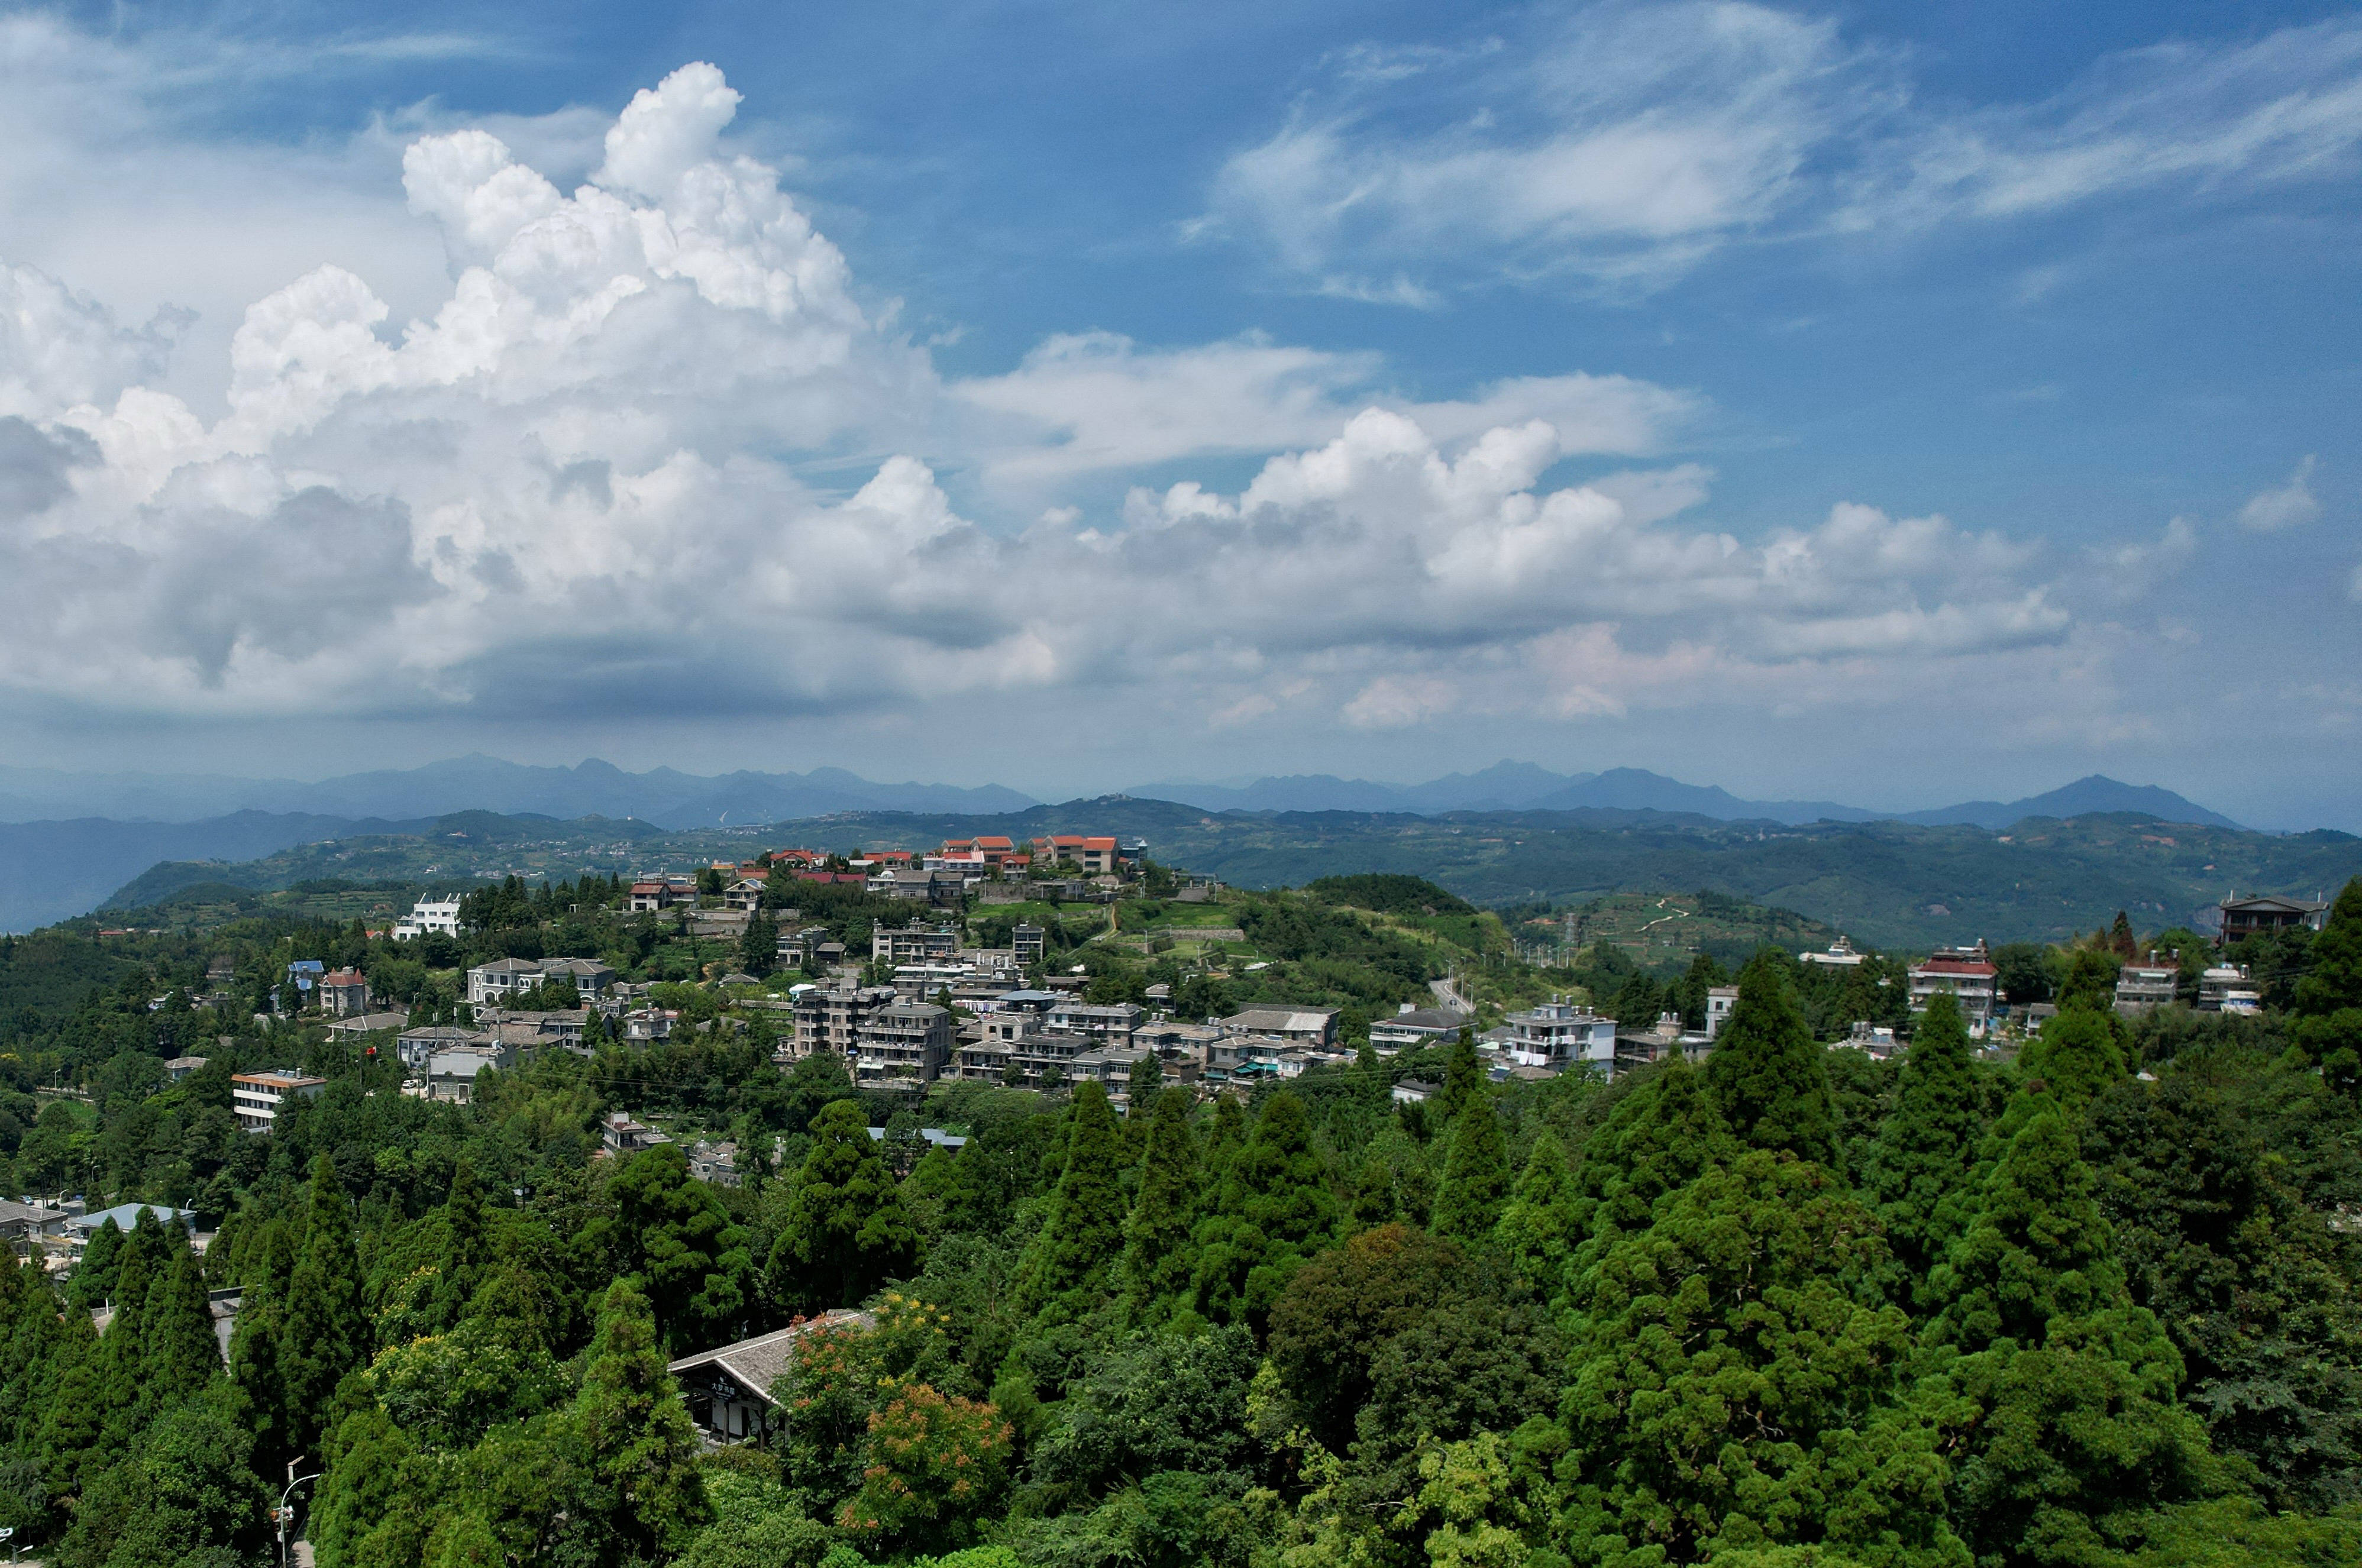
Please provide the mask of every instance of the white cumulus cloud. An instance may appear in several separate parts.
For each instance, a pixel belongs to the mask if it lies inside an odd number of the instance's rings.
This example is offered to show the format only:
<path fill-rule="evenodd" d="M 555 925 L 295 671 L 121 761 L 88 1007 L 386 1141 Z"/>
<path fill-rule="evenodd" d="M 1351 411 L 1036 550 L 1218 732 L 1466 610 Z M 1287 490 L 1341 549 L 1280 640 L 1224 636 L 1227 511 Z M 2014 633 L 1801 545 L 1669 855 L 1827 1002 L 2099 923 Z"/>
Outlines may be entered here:
<path fill-rule="evenodd" d="M 2278 532 L 2309 524 L 2322 516 L 2323 506 L 2312 491 L 2311 482 L 2318 459 L 2310 454 L 2301 459 L 2285 484 L 2267 488 L 2249 498 L 2240 509 L 2239 521 L 2248 530 L 2265 533 Z"/>

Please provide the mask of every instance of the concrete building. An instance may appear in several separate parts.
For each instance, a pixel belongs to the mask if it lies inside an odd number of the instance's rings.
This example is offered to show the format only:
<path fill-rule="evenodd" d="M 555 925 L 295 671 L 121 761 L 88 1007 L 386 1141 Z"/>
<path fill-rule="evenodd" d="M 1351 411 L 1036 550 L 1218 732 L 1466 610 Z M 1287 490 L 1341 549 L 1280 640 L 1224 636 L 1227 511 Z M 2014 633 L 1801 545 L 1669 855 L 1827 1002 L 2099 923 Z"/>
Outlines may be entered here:
<path fill-rule="evenodd" d="M 370 989 L 365 977 L 357 969 L 345 968 L 323 974 L 315 983 L 315 993 L 321 1011 L 337 1018 L 358 1016 L 369 1011 Z"/>
<path fill-rule="evenodd" d="M 1972 1037 L 1981 1037 L 1990 1021 L 1996 999 L 1997 973 L 1981 938 L 1971 947 L 1939 948 L 1922 963 L 1909 969 L 1910 1008 L 1914 1013 L 1924 1011 L 1932 997 L 1942 992 L 1954 995 Z"/>
<path fill-rule="evenodd" d="M 420 900 L 415 901 L 413 911 L 397 919 L 390 933 L 393 940 L 402 941 L 430 933 L 458 936 L 460 900 L 455 896 L 441 900 Z"/>
<path fill-rule="evenodd" d="M 794 1051 L 800 1058 L 822 1051 L 846 1056 L 857 1048 L 859 1032 L 872 1013 L 899 1000 L 892 987 L 813 988 L 793 998 Z"/>
<path fill-rule="evenodd" d="M 1578 1064 L 1593 1066 L 1612 1077 L 1615 1068 L 1617 1021 L 1595 1014 L 1587 1007 L 1557 997 L 1531 1010 L 1506 1015 L 1502 1051 L 1516 1065 L 1563 1070 Z"/>
<path fill-rule="evenodd" d="M 925 924 L 914 919 L 903 928 L 874 927 L 872 934 L 872 961 L 894 964 L 948 964 L 956 962 L 960 951 L 957 927 L 946 924 Z"/>
<path fill-rule="evenodd" d="M 1268 1035 L 1300 1044 L 1327 1045 L 1333 1038 L 1338 1010 L 1327 1008 L 1250 1008 L 1222 1020 L 1224 1027 L 1235 1032 Z"/>
<path fill-rule="evenodd" d="M 2146 964 L 2126 964 L 2121 970 L 2114 989 L 2114 1007 L 2119 1013 L 2134 1015 L 2173 1003 L 2180 979 L 2180 966 L 2174 963 L 2159 963 L 2158 955 L 2151 952 Z"/>
<path fill-rule="evenodd" d="M 1046 1024 L 1051 1030 L 1090 1036 L 1098 1044 L 1121 1046 L 1130 1044 L 1132 1034 L 1144 1016 L 1142 1008 L 1134 1003 L 1092 1004 L 1064 997 L 1050 1008 Z"/>
<path fill-rule="evenodd" d="M 2317 931 L 2323 927 L 2329 902 L 2321 899 L 2303 899 L 2265 895 L 2239 898 L 2234 893 L 2218 903 L 2218 917 L 2221 940 L 2227 944 L 2268 932 L 2306 927 Z"/>
<path fill-rule="evenodd" d="M 1866 955 L 1854 949 L 1848 937 L 1840 933 L 1827 950 L 1801 952 L 1798 956 L 1801 963 L 1835 967 L 1857 967 L 1863 963 Z"/>
<path fill-rule="evenodd" d="M 450 1045 L 436 1051 L 429 1057 L 426 1077 L 427 1098 L 466 1104 L 472 1099 L 478 1075 L 486 1070 L 507 1071 L 514 1066 L 514 1053 L 511 1045 L 495 1039 Z"/>
<path fill-rule="evenodd" d="M 325 1088 L 328 1080 L 285 1072 L 232 1074 L 233 1110 L 242 1129 L 251 1133 L 270 1132 L 280 1106 L 291 1097 L 316 1098 Z"/>
<path fill-rule="evenodd" d="M 172 1058 L 164 1063 L 169 1082 L 178 1083 L 206 1066 L 209 1058 L 202 1056 L 190 1055 Z"/>
<path fill-rule="evenodd" d="M 1415 1048 L 1432 1043 L 1449 1043 L 1470 1021 L 1469 1016 L 1452 1009 L 1440 1007 L 1421 1009 L 1405 1002 L 1395 1016 L 1372 1021 L 1368 1034 L 1373 1047 L 1384 1052 Z"/>
<path fill-rule="evenodd" d="M 860 1026 L 855 1038 L 855 1077 L 861 1082 L 907 1078 L 922 1084 L 934 1080 L 950 1056 L 953 1032 L 950 1012 L 931 1003 L 897 1001 L 874 1009 Z"/>
<path fill-rule="evenodd" d="M 1739 989 L 1734 986 L 1709 988 L 1706 999 L 1705 1032 L 1709 1040 L 1716 1037 L 1735 1008 Z"/>
<path fill-rule="evenodd" d="M 1013 927 L 1011 933 L 1011 948 L 1017 963 L 1021 968 L 1044 962 L 1046 949 L 1046 929 L 1034 924 L 1021 923 Z"/>
<path fill-rule="evenodd" d="M 2253 1014 L 2260 1010 L 2260 993 L 2251 978 L 2249 966 L 2227 965 L 2207 967 L 2201 976 L 2197 1006 L 2200 1010 Z"/>

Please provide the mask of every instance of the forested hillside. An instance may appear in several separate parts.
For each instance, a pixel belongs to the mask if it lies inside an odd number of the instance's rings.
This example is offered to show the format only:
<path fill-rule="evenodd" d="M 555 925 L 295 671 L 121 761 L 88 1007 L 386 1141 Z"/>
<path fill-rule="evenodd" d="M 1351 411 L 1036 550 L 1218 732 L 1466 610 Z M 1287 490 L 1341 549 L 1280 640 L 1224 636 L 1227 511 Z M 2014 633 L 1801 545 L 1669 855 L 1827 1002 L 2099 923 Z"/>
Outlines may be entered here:
<path fill-rule="evenodd" d="M 2191 924 L 2228 891 L 2323 895 L 2362 871 L 2362 839 L 2334 832 L 2280 835 L 2118 814 L 2023 821 L 2006 831 L 1894 823 L 1735 823 L 1662 812 L 1595 810 L 1416 815 L 1349 812 L 1209 813 L 1164 801 L 1108 798 L 987 817 L 866 812 L 728 833 L 659 834 L 643 823 L 460 814 L 414 834 L 361 835 L 305 844 L 247 864 L 160 864 L 105 900 L 114 909 L 142 907 L 197 883 L 273 890 L 331 878 L 404 889 L 514 874 L 535 880 L 687 867 L 789 843 L 853 854 L 870 848 L 929 849 L 946 838 L 1083 832 L 1140 835 L 1156 859 L 1253 889 L 1303 885 L 1326 877 L 1383 872 L 1426 878 L 1480 905 L 1578 901 L 1617 891 L 1688 893 L 1701 889 L 1800 913 L 1882 946 L 2063 940 L 2126 911 L 2152 929 Z"/>
<path fill-rule="evenodd" d="M 344 927 L 255 918 L 185 936 L 8 944 L 0 958 L 16 1007 L 0 1050 L 9 1187 L 178 1202 L 213 1239 L 200 1259 L 180 1225 L 104 1231 L 62 1281 L 0 1264 L 0 1520 L 67 1568 L 260 1562 L 291 1461 L 301 1528 L 327 1568 L 562 1563 L 822 1568 L 955 1560 L 964 1566 L 1523 1564 L 1538 1568 L 1919 1568 L 2331 1564 L 2362 1555 L 2362 884 L 2346 888 L 2324 934 L 2284 941 L 2267 1015 L 2114 1014 L 2107 934 L 2024 967 L 2060 1010 L 2013 1060 L 1977 1051 L 1946 1002 L 1921 1019 L 1899 1064 L 1822 1043 L 1860 1006 L 1891 1006 L 1883 958 L 1846 977 L 1760 953 L 1712 1056 L 1620 1077 L 1496 1077 L 1462 1039 L 1206 1099 L 1144 1061 L 1122 1094 L 940 1084 L 921 1102 L 854 1087 L 827 1055 L 777 1067 L 762 995 L 682 977 L 660 992 L 683 1021 L 673 1039 L 546 1052 L 455 1105 L 395 1093 L 395 1066 L 299 1019 L 239 1021 L 248 987 L 295 953 L 417 969 L 420 1004 L 443 1010 L 456 965 L 522 944 L 625 951 L 652 933 L 590 884 L 480 893 L 451 952 L 401 954 Z M 1359 878 L 1226 906 L 1272 957 L 1220 984 L 1381 1006 L 1504 939 L 1502 922 L 1400 879 Z M 786 1362 L 762 1441 L 707 1449 L 667 1360 L 845 1307 Z M 1111 996 L 1175 960 L 1152 913 L 1105 922 L 1065 949 Z M 1655 977 L 1608 950 L 1575 971 L 1474 970 L 1496 988 L 1647 986 L 1681 1011 L 1714 961 Z M 230 1121 L 227 1071 L 273 1062 L 330 1079 L 259 1137 Z M 599 1122 L 616 1109 L 656 1120 L 678 1141 L 618 1159 L 600 1153 Z M 695 1180 L 685 1146 L 727 1132 L 749 1156 L 743 1187 Z M 206 1290 L 242 1292 L 226 1364 L 208 1331 Z M 204 1002 L 204 958 L 237 953 L 234 1001 Z M 847 930 L 884 913 L 852 889 L 832 916 Z M 159 1058 L 195 1048 L 214 1060 L 173 1085 Z M 635 976 L 679 962 L 669 936 L 646 944 Z M 956 1154 L 919 1140 L 922 1124 L 968 1134 Z"/>

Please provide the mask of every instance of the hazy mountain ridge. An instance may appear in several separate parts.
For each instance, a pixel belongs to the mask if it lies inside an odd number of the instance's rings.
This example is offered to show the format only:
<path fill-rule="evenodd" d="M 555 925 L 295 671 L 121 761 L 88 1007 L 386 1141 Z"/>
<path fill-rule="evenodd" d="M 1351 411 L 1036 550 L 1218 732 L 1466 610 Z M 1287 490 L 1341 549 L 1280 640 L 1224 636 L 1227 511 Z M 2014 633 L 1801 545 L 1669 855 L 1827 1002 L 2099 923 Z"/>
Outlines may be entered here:
<path fill-rule="evenodd" d="M 246 866 L 153 866 L 110 903 L 137 903 L 204 880 L 264 889 L 337 877 L 383 888 L 440 886 L 514 871 L 531 880 L 568 878 L 585 870 L 682 869 L 763 847 L 925 848 L 944 837 L 1094 830 L 1145 838 L 1153 857 L 1247 887 L 1295 885 L 1336 873 L 1396 870 L 1428 877 L 1478 903 L 1582 900 L 1609 891 L 1690 892 L 1705 888 L 1800 912 L 1882 946 L 1921 949 L 1949 941 L 2054 939 L 2105 924 L 2122 908 L 2145 930 L 2194 922 L 2228 889 L 2313 894 L 2362 872 L 2362 838 L 2325 830 L 2298 835 L 2162 823 L 2142 812 L 2021 819 L 2006 837 L 1972 825 L 1826 822 L 1794 827 L 1652 811 L 1604 808 L 1497 812 L 1211 812 L 1186 804 L 1118 795 L 993 814 L 868 812 L 745 829 L 658 833 L 643 824 L 497 818 L 459 840 L 436 823 L 430 836 L 385 834 L 305 841 Z"/>

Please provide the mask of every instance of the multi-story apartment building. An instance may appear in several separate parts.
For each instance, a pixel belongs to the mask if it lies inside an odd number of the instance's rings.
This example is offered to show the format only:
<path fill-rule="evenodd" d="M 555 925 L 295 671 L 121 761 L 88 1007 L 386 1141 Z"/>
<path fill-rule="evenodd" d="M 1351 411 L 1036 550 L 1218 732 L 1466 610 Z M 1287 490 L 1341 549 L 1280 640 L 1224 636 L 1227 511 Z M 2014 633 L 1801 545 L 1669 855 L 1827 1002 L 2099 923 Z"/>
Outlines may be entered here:
<path fill-rule="evenodd" d="M 282 1071 L 232 1074 L 233 1110 L 241 1128 L 251 1133 L 270 1132 L 281 1105 L 291 1097 L 316 1098 L 326 1088 L 327 1080 Z"/>
<path fill-rule="evenodd" d="M 857 1029 L 854 1076 L 860 1081 L 905 1078 L 925 1083 L 933 1081 L 950 1055 L 953 1035 L 951 1014 L 943 1008 L 925 1002 L 897 1001 L 874 1009 Z"/>
<path fill-rule="evenodd" d="M 1923 1012 L 1935 994 L 1953 994 L 1972 1036 L 1981 1037 L 1991 1019 L 1996 999 L 1997 970 L 1981 938 L 1973 946 L 1937 948 L 1927 959 L 1909 970 L 1911 1011 Z"/>
<path fill-rule="evenodd" d="M 875 927 L 872 933 L 872 961 L 895 964 L 955 963 L 959 952 L 959 934 L 956 926 L 924 924 L 915 919 L 902 928 Z"/>
<path fill-rule="evenodd" d="M 390 933 L 394 941 L 405 940 L 432 932 L 458 935 L 460 900 L 455 896 L 442 900 L 420 900 L 415 902 L 412 912 L 397 919 Z"/>
<path fill-rule="evenodd" d="M 1504 1021 L 1507 1033 L 1501 1046 L 1517 1065 L 1562 1069 L 1580 1064 L 1596 1066 L 1604 1072 L 1613 1075 L 1616 1052 L 1617 1020 L 1596 1015 L 1587 1007 L 1557 997 L 1529 1010 L 1507 1014 Z"/>
<path fill-rule="evenodd" d="M 857 1048 L 860 1031 L 872 1014 L 898 1001 L 894 988 L 889 986 L 806 990 L 796 998 L 793 1004 L 795 1054 L 800 1057 L 822 1052 L 851 1055 Z"/>

